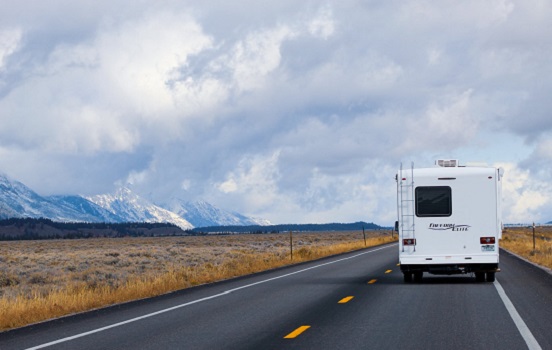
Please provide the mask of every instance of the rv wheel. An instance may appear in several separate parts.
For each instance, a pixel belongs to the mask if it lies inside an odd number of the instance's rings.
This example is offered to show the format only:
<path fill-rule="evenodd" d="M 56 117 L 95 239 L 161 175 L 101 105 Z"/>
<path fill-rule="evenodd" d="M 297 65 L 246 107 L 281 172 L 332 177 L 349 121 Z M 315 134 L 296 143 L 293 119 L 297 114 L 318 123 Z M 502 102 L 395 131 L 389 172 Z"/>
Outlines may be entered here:
<path fill-rule="evenodd" d="M 404 282 L 408 283 L 412 282 L 412 273 L 408 272 L 403 272 L 404 276 Z"/>
<path fill-rule="evenodd" d="M 486 281 L 489 282 L 494 282 L 495 280 L 495 272 L 487 272 L 486 275 Z"/>
<path fill-rule="evenodd" d="M 476 272 L 475 275 L 476 282 L 484 282 L 485 280 L 485 273 L 483 272 Z"/>
<path fill-rule="evenodd" d="M 423 272 L 422 271 L 418 271 L 414 273 L 414 281 L 418 283 L 422 282 L 423 274 Z"/>

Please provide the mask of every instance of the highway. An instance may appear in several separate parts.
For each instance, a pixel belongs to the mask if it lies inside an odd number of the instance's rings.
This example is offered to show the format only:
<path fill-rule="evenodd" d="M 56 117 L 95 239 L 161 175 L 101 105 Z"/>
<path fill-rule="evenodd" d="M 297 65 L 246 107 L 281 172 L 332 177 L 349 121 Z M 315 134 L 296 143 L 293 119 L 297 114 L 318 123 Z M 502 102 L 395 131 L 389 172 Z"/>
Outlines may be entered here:
<path fill-rule="evenodd" d="M 552 349 L 552 275 L 503 251 L 500 258 L 500 270 L 494 283 L 476 283 L 474 277 L 468 275 L 442 276 L 424 275 L 423 282 L 404 284 L 398 265 L 398 249 L 396 243 L 354 252 L 244 277 L 197 287 L 145 300 L 137 301 L 0 333 L 0 349 L 226 349 L 540 349 Z"/>

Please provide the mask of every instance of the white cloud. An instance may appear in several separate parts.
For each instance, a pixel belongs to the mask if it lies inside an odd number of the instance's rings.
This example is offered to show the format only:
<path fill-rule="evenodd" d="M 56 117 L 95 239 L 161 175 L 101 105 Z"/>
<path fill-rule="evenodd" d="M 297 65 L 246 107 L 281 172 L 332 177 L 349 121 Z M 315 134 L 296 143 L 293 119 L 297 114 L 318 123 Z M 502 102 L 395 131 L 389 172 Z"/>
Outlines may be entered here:
<path fill-rule="evenodd" d="M 121 185 L 126 185 L 128 184 L 133 185 L 142 183 L 146 180 L 148 176 L 148 172 L 147 171 L 143 171 L 139 172 L 134 170 L 132 171 L 131 171 L 127 178 L 126 183 Z"/>
<path fill-rule="evenodd" d="M 333 18 L 332 10 L 328 5 L 319 9 L 317 16 L 311 19 L 308 24 L 308 29 L 310 33 L 314 36 L 319 37 L 323 39 L 327 39 L 334 34 L 335 30 L 335 22 Z"/>
<path fill-rule="evenodd" d="M 502 187 L 503 189 L 504 207 L 503 220 L 507 223 L 518 223 L 539 222 L 550 219 L 544 216 L 544 210 L 548 210 L 552 202 L 552 185 L 548 182 L 544 182 L 537 178 L 528 170 L 520 169 L 515 164 L 509 163 L 504 164 L 498 164 L 505 169 L 505 174 Z"/>
<path fill-rule="evenodd" d="M 212 47 L 212 39 L 203 33 L 199 24 L 186 15 L 162 12 L 155 15 L 149 15 L 113 28 L 104 28 L 95 45 L 101 53 L 102 67 L 108 84 L 114 88 L 120 90 L 118 97 L 135 109 L 135 113 L 149 117 L 153 117 L 157 114 L 173 108 L 173 96 L 168 84 L 172 80 L 178 80 L 178 70 L 187 63 L 188 58 Z"/>
<path fill-rule="evenodd" d="M 220 59 L 226 61 L 229 68 L 232 72 L 234 80 L 237 85 L 240 92 L 260 87 L 264 82 L 266 77 L 280 65 L 281 57 L 280 48 L 283 41 L 294 37 L 296 34 L 294 30 L 288 26 L 283 25 L 273 29 L 264 30 L 250 34 L 243 40 L 238 42 L 233 48 L 228 58 L 224 56 Z"/>
<path fill-rule="evenodd" d="M 189 179 L 183 179 L 181 183 L 181 189 L 185 190 L 189 190 L 190 189 L 192 185 L 192 181 Z"/>
<path fill-rule="evenodd" d="M 267 157 L 259 156 L 251 157 L 247 156 L 242 159 L 235 170 L 231 171 L 227 176 L 227 180 L 217 186 L 221 192 L 228 194 L 229 193 L 240 196 L 245 206 L 250 210 L 263 210 L 273 202 L 274 198 L 278 196 L 277 182 L 279 175 L 277 165 L 279 154 L 277 152 Z"/>
<path fill-rule="evenodd" d="M 404 150 L 410 150 L 410 152 L 432 149 L 450 150 L 463 145 L 469 144 L 475 137 L 479 128 L 478 120 L 471 110 L 471 99 L 472 91 L 468 90 L 461 93 L 442 96 L 438 96 L 435 102 L 431 101 L 424 111 L 420 111 L 420 115 L 414 115 L 402 116 L 403 122 L 407 124 L 398 127 L 396 133 L 399 139 L 399 147 Z"/>
<path fill-rule="evenodd" d="M 5 66 L 8 58 L 19 48 L 22 37 L 22 31 L 19 29 L 0 29 L 0 71 L 5 70 L 4 66 Z"/>
<path fill-rule="evenodd" d="M 238 186 L 236 182 L 233 178 L 231 178 L 227 180 L 219 185 L 218 186 L 218 187 L 221 192 L 228 193 L 236 192 L 238 190 Z M 229 175 L 232 176 L 233 176 L 233 174 Z"/>
<path fill-rule="evenodd" d="M 443 55 L 442 51 L 436 48 L 431 48 L 433 49 L 428 50 L 428 60 L 429 64 L 434 65 L 438 64 L 441 60 L 442 55 Z"/>
<path fill-rule="evenodd" d="M 44 146 L 49 149 L 70 153 L 108 151 L 113 152 L 132 151 L 145 139 L 144 134 L 161 133 L 170 136 L 172 132 L 179 136 L 180 119 L 196 112 L 207 103 L 202 95 L 211 94 L 218 88 L 208 81 L 197 83 L 187 89 L 182 88 L 177 71 L 187 63 L 188 58 L 212 47 L 212 38 L 202 33 L 199 25 L 188 16 L 163 12 L 100 28 L 95 38 L 90 42 L 73 45 L 62 44 L 56 47 L 45 64 L 34 76 L 12 91 L 9 97 L 0 102 L 6 112 L 0 114 L 4 121 L 9 120 L 6 132 L 18 134 L 19 143 Z M 18 124 L 26 119 L 36 127 L 37 118 L 42 127 L 29 132 L 18 128 Z M 173 90 L 169 83 L 177 79 L 177 94 Z M 24 103 L 30 98 L 34 104 Z M 20 119 L 13 120 L 13 115 L 17 115 Z"/>
<path fill-rule="evenodd" d="M 458 95 L 451 98 L 445 106 L 436 105 L 432 103 L 427 110 L 426 119 L 422 121 L 422 127 L 430 129 L 430 132 L 445 137 L 450 141 L 459 138 L 463 140 L 470 139 L 478 128 L 477 122 L 474 117 L 470 114 L 470 97 L 473 91 L 467 90 Z"/>
<path fill-rule="evenodd" d="M 551 134 L 549 133 L 544 135 L 543 135 L 542 139 L 538 142 L 536 147 L 535 150 L 534 158 L 538 160 L 543 160 L 552 161 L 552 141 Z"/>

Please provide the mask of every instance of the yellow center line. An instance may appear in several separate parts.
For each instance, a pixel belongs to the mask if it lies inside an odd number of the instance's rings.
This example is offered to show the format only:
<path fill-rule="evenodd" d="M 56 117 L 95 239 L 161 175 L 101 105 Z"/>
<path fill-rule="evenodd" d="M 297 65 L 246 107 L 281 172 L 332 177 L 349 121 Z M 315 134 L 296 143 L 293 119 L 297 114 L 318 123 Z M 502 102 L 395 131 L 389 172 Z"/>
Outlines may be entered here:
<path fill-rule="evenodd" d="M 386 270 L 385 273 L 387 274 L 392 272 L 392 270 Z"/>
<path fill-rule="evenodd" d="M 298 328 L 284 337 L 286 339 L 291 339 L 295 338 L 301 334 L 305 331 L 311 327 L 307 325 L 305 325 Z"/>
<path fill-rule="evenodd" d="M 352 298 L 353 300 L 354 296 L 349 296 L 347 297 L 346 297 L 340 300 L 338 303 L 343 304 L 349 302 Z"/>
<path fill-rule="evenodd" d="M 369 281 L 368 284 L 372 284 L 376 282 L 377 280 L 378 279 L 373 279 Z"/>

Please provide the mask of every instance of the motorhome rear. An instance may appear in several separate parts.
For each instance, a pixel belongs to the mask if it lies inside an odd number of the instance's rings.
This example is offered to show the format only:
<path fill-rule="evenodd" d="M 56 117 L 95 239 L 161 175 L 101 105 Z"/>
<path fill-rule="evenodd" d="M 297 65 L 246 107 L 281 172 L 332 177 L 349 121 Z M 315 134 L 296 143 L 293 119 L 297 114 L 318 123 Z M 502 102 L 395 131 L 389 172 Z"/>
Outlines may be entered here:
<path fill-rule="evenodd" d="M 476 280 L 492 282 L 495 278 L 495 272 L 499 272 L 499 241 L 502 233 L 501 210 L 501 183 L 503 172 L 501 168 L 482 166 L 459 166 L 458 160 L 439 160 L 433 168 L 415 168 L 412 164 L 410 168 L 403 169 L 402 165 L 396 177 L 397 183 L 397 204 L 398 220 L 396 224 L 399 235 L 399 259 L 405 282 L 420 281 L 424 272 L 435 274 L 445 274 L 474 273 Z"/>

